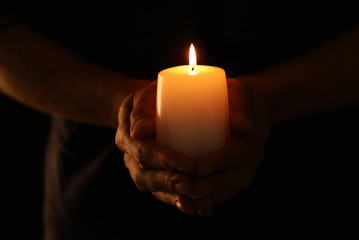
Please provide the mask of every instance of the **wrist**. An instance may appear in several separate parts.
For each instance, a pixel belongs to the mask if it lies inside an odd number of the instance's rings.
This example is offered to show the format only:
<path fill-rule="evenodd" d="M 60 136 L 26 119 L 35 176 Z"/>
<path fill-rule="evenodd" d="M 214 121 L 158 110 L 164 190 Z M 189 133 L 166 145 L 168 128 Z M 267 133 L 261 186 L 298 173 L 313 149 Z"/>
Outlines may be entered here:
<path fill-rule="evenodd" d="M 126 97 L 134 92 L 144 88 L 152 82 L 146 79 L 141 79 L 135 78 L 116 72 L 109 71 L 100 77 L 98 79 L 101 93 L 103 97 L 107 103 L 108 107 L 108 112 L 106 116 L 106 125 L 116 128 L 118 124 L 118 114 L 119 108 L 122 103 Z"/>
<path fill-rule="evenodd" d="M 270 94 L 268 92 L 264 91 L 262 91 L 266 89 L 266 87 L 257 83 L 261 81 L 254 75 L 245 75 L 247 76 L 242 76 L 235 78 L 235 79 L 243 84 L 251 93 L 253 97 L 263 103 L 265 109 L 265 113 L 266 113 L 265 117 L 270 126 L 274 125 L 279 121 L 273 113 L 273 108 L 270 104 L 271 102 L 270 98 Z"/>

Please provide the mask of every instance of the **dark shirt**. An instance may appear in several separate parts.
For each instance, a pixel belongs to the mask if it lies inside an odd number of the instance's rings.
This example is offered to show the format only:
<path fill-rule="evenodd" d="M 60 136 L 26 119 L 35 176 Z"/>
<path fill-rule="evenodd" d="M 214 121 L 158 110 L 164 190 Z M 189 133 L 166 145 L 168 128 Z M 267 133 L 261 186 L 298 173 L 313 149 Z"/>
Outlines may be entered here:
<path fill-rule="evenodd" d="M 124 236 L 142 236 L 168 238 L 183 236 L 197 238 L 213 237 L 213 234 L 221 234 L 223 239 L 236 236 L 246 238 L 273 237 L 290 239 L 297 236 L 307 237 L 309 233 L 319 238 L 336 234 L 354 234 L 353 221 L 344 221 L 349 215 L 333 206 L 335 202 L 331 198 L 334 191 L 341 187 L 333 184 L 337 181 L 351 183 L 353 179 L 347 174 L 340 175 L 341 180 L 332 181 L 337 161 L 351 162 L 352 151 L 346 152 L 345 159 L 339 159 L 344 152 L 332 150 L 339 145 L 328 138 L 347 138 L 349 132 L 356 123 L 353 109 L 284 124 L 274 129 L 269 143 L 266 157 L 252 186 L 233 199 L 216 207 L 212 217 L 188 216 L 157 200 L 151 195 L 137 190 L 123 163 L 123 156 L 114 143 L 115 130 L 82 124 L 54 117 L 46 155 L 44 221 L 47 239 L 114 239 Z M 155 79 L 160 69 L 188 63 L 188 48 L 192 41 L 196 47 L 199 64 L 223 67 L 229 77 L 250 73 L 297 56 L 358 24 L 358 14 L 350 1 L 224 1 L 111 1 L 71 1 L 61 0 L 57 1 L 24 1 L 12 8 L 19 21 L 25 23 L 70 49 L 77 54 L 98 64 L 135 77 Z M 352 209 L 350 190 L 355 191 L 349 183 L 349 191 L 341 192 L 337 203 L 345 209 L 344 202 Z M 346 124 L 346 131 L 332 126 L 337 124 Z M 339 149 L 348 149 L 346 142 Z M 330 214 L 333 208 L 338 218 Z"/>

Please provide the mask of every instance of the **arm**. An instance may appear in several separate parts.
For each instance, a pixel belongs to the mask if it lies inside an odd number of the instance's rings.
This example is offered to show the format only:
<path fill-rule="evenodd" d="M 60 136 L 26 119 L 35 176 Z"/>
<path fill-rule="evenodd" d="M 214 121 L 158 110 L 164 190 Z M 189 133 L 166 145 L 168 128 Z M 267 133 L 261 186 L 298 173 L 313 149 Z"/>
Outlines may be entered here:
<path fill-rule="evenodd" d="M 267 106 L 267 110 L 269 122 L 273 124 L 319 112 L 326 111 L 359 103 L 359 26 L 356 27 L 345 33 L 329 41 L 307 53 L 294 59 L 269 68 L 249 76 L 238 77 L 238 79 L 255 90 L 265 98 Z"/>
<path fill-rule="evenodd" d="M 0 92 L 28 106 L 43 112 L 86 123 L 113 127 L 117 127 L 117 113 L 120 104 L 128 94 L 149 84 L 150 81 L 131 78 L 122 74 L 102 68 L 76 56 L 62 47 L 25 27 L 17 26 L 5 30 L 0 33 Z"/>

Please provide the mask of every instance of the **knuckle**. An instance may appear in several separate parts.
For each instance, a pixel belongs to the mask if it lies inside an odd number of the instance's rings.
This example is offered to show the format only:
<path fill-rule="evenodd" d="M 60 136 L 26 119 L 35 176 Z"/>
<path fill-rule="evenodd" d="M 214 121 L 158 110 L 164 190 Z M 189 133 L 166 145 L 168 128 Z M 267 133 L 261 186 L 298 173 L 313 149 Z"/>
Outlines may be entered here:
<path fill-rule="evenodd" d="M 161 164 L 164 168 L 165 169 L 170 170 L 174 170 L 176 166 L 174 159 L 171 153 L 171 151 L 164 151 L 166 152 L 162 152 L 158 155 L 158 159 Z"/>
<path fill-rule="evenodd" d="M 132 150 L 128 152 L 130 154 L 131 158 L 135 160 L 138 165 L 143 166 L 145 161 L 144 158 L 144 153 L 143 146 L 137 144 L 133 146 Z"/>
<path fill-rule="evenodd" d="M 143 118 L 145 115 L 145 111 L 143 107 L 139 106 L 135 106 L 133 110 L 132 111 L 130 116 L 132 120 L 137 120 L 135 119 Z"/>
<path fill-rule="evenodd" d="M 143 153 L 143 148 L 141 147 L 137 150 L 136 154 L 136 158 L 137 162 L 140 166 L 144 166 L 144 161 L 145 163 Z"/>
<path fill-rule="evenodd" d="M 163 189 L 169 191 L 174 191 L 174 186 L 177 182 L 177 175 L 173 172 L 166 172 L 166 174 L 163 174 L 160 179 L 161 184 Z"/>
<path fill-rule="evenodd" d="M 137 149 L 135 158 L 137 162 L 140 166 L 141 167 L 154 167 L 152 166 L 151 166 L 153 161 L 152 160 L 153 156 L 152 155 L 146 147 L 142 144 L 141 145 L 138 149 Z"/>
<path fill-rule="evenodd" d="M 117 146 L 121 151 L 125 152 L 125 146 L 124 148 L 125 144 L 124 145 L 125 140 L 124 135 L 119 132 L 121 131 L 117 131 L 115 137 L 115 142 Z"/>
<path fill-rule="evenodd" d="M 140 192 L 145 192 L 146 190 L 144 182 L 142 177 L 140 173 L 138 172 L 134 177 L 133 179 L 136 186 L 138 190 L 142 191 Z"/>

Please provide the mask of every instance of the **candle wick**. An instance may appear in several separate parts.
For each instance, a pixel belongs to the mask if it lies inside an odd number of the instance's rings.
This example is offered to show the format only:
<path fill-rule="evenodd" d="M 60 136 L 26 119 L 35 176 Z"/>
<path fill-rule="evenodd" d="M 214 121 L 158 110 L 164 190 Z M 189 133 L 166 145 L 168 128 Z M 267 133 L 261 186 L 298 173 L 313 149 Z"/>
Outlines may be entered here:
<path fill-rule="evenodd" d="M 194 67 L 192 67 L 192 71 L 194 71 Z"/>

